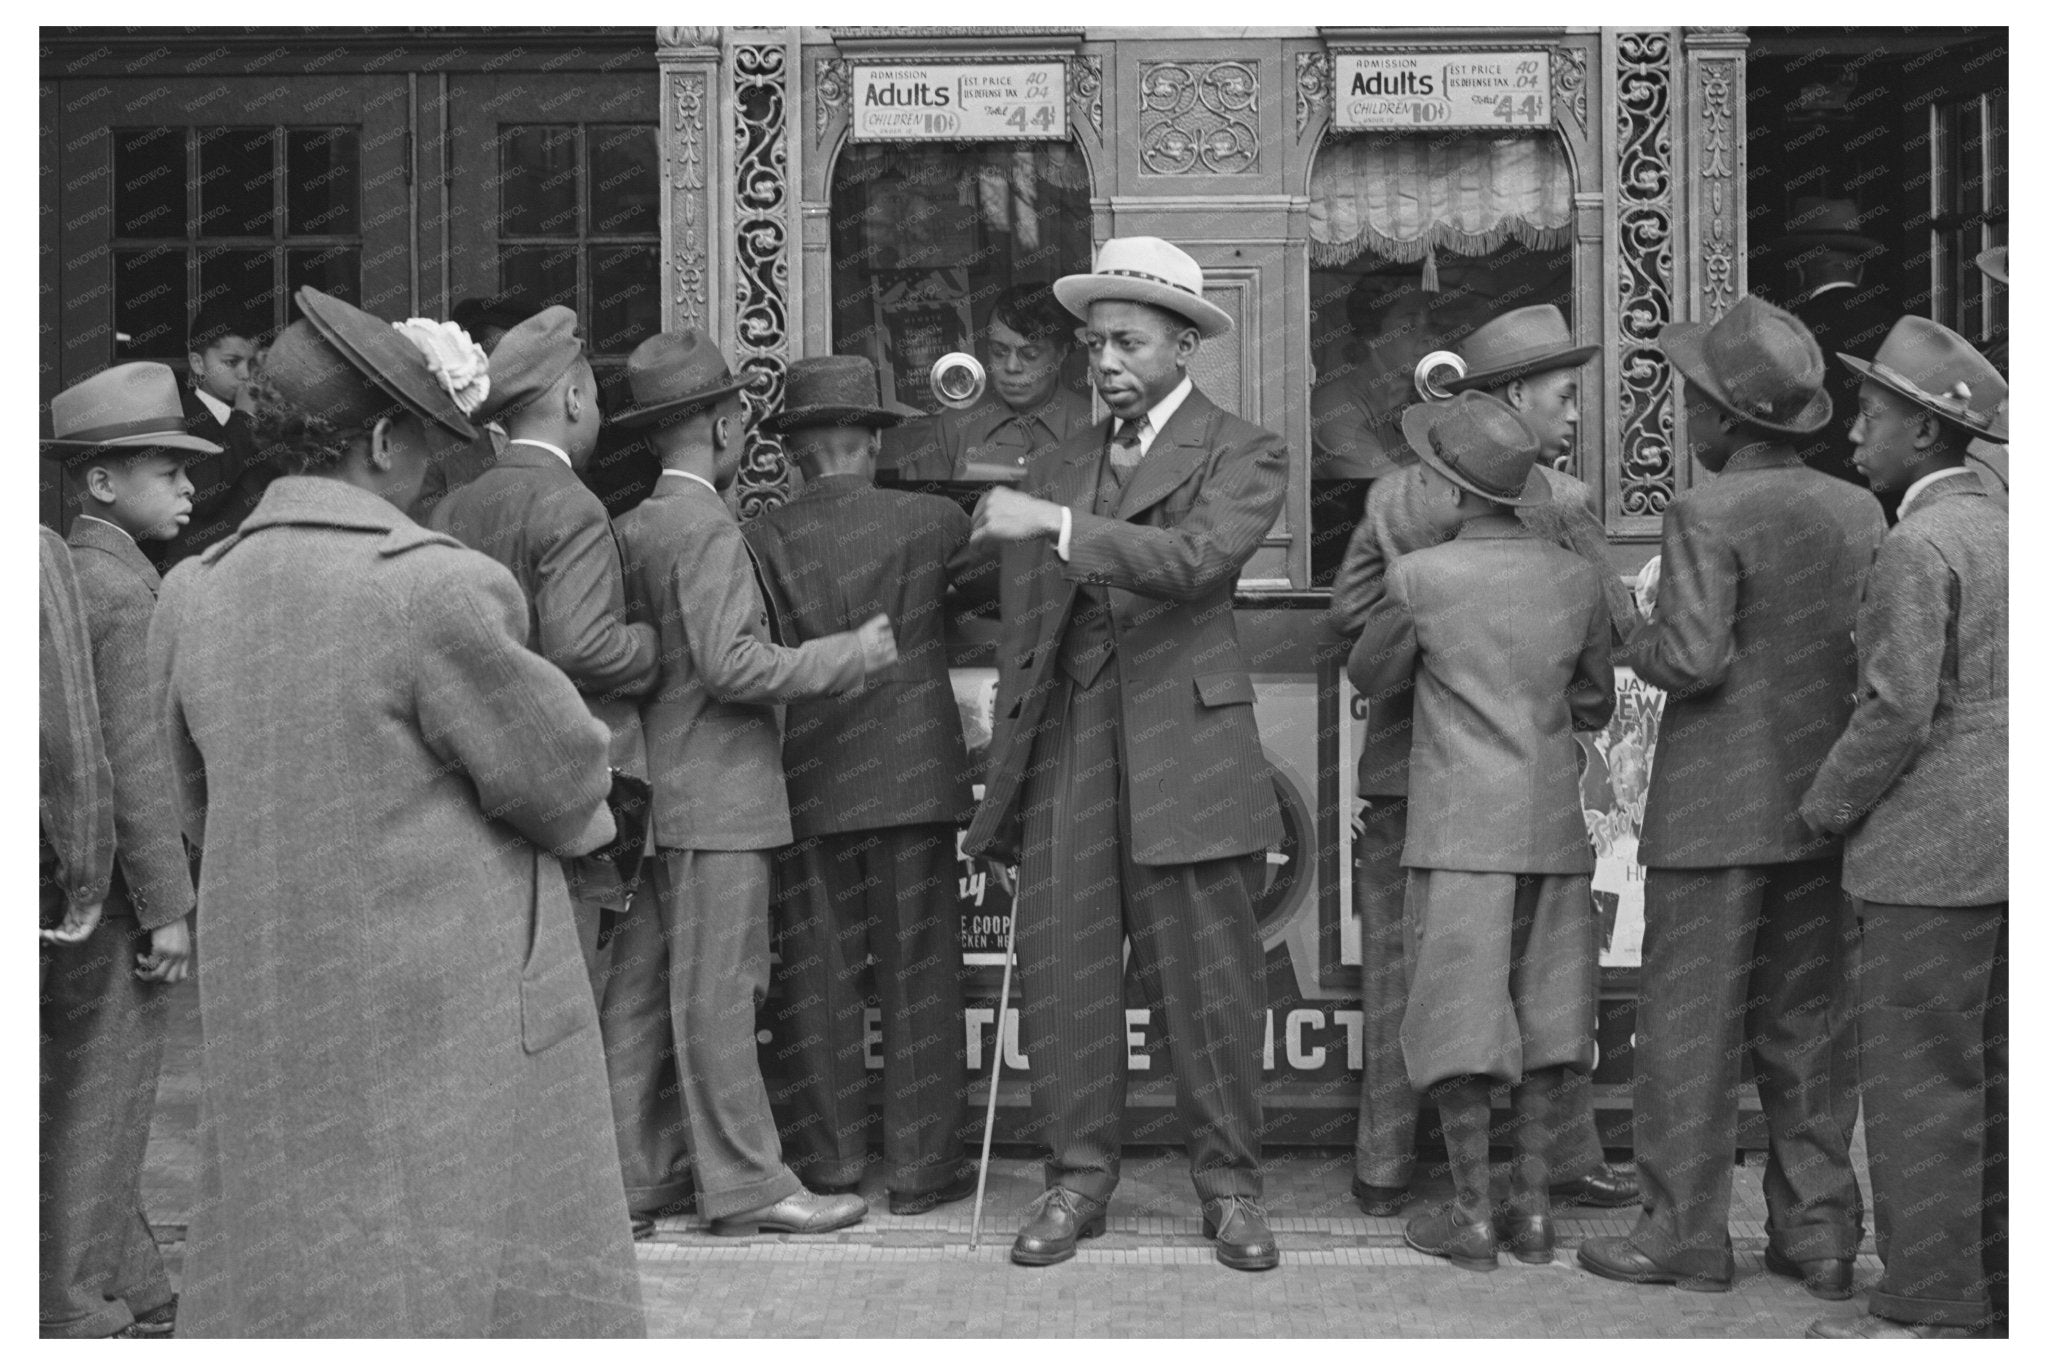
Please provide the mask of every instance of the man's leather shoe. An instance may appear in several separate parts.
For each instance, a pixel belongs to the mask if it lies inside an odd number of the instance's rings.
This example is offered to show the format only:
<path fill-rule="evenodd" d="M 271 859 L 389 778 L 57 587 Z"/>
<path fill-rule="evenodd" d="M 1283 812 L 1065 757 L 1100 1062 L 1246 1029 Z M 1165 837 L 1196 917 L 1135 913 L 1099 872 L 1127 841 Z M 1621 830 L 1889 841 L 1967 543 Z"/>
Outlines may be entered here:
<path fill-rule="evenodd" d="M 1685 1274 L 1665 1267 L 1638 1249 L 1625 1237 L 1596 1237 L 1584 1240 L 1578 1248 L 1577 1258 L 1581 1267 L 1604 1278 L 1640 1285 L 1673 1285 L 1696 1292 L 1726 1293 L 1731 1287 L 1731 1281 Z"/>
<path fill-rule="evenodd" d="M 1807 1292 L 1817 1298 L 1836 1301 L 1849 1299 L 1852 1295 L 1854 1282 L 1853 1259 L 1828 1258 L 1805 1262 L 1795 1261 L 1767 1243 L 1764 1255 L 1764 1264 L 1769 1271 L 1777 1275 L 1801 1280 Z"/>
<path fill-rule="evenodd" d="M 649 1215 L 629 1213 L 629 1222 L 632 1239 L 637 1242 L 651 1239 L 655 1232 L 655 1219 Z"/>
<path fill-rule="evenodd" d="M 1354 1177 L 1351 1184 L 1351 1193 L 1354 1200 L 1367 1216 L 1390 1217 L 1398 1215 L 1407 1202 L 1410 1192 L 1407 1186 L 1391 1187 L 1374 1185 Z"/>
<path fill-rule="evenodd" d="M 1553 1204 L 1608 1208 L 1629 1206 L 1640 1202 L 1640 1189 L 1635 1175 L 1602 1162 L 1586 1175 L 1579 1178 L 1550 1185 L 1549 1192 Z"/>
<path fill-rule="evenodd" d="M 924 1214 L 942 1205 L 960 1201 L 974 1195 L 978 1183 L 976 1171 L 969 1170 L 942 1187 L 929 1191 L 905 1193 L 890 1191 L 889 1206 L 892 1215 L 913 1216 Z"/>
<path fill-rule="evenodd" d="M 175 1293 L 168 1302 L 135 1318 L 127 1325 L 111 1335 L 118 1339 L 168 1338 L 174 1335 L 178 1299 Z"/>
<path fill-rule="evenodd" d="M 1257 1201 L 1245 1196 L 1232 1196 L 1205 1202 L 1203 1206 L 1203 1234 L 1215 1242 L 1215 1258 L 1226 1267 L 1244 1271 L 1261 1271 L 1275 1268 L 1279 1263 L 1277 1244 L 1263 1209 Z"/>
<path fill-rule="evenodd" d="M 1867 1313 L 1851 1317 L 1826 1317 L 1817 1319 L 1806 1328 L 1804 1336 L 1814 1339 L 1959 1339 L 1972 1337 L 1976 1334 L 1968 1327 L 1897 1322 L 1872 1314 Z"/>
<path fill-rule="evenodd" d="M 709 1229 L 714 1235 L 734 1237 L 767 1232 L 814 1234 L 832 1231 L 859 1223 L 869 1210 L 865 1200 L 856 1195 L 818 1196 L 804 1189 L 762 1208 L 713 1220 Z"/>
<path fill-rule="evenodd" d="M 1409 1246 L 1424 1253 L 1445 1258 L 1460 1268 L 1477 1271 L 1492 1271 L 1498 1269 L 1498 1241 L 1492 1220 L 1486 1217 L 1469 1224 L 1455 1217 L 1456 1205 L 1448 1205 L 1433 1212 L 1418 1216 L 1406 1225 L 1404 1237 Z"/>
<path fill-rule="evenodd" d="M 1540 1213 L 1525 1213 L 1509 1207 L 1497 1211 L 1494 1217 L 1494 1228 L 1499 1245 L 1525 1264 L 1538 1265 L 1550 1264 L 1554 1260 L 1555 1230 L 1551 1214 L 1547 1211 Z"/>
<path fill-rule="evenodd" d="M 1027 1219 L 1013 1243 L 1011 1258 L 1014 1263 L 1027 1266 L 1050 1266 L 1071 1259 L 1075 1254 L 1078 1240 L 1101 1236 L 1106 1227 L 1106 1205 L 1061 1186 L 1048 1188 L 1030 1207 Z"/>

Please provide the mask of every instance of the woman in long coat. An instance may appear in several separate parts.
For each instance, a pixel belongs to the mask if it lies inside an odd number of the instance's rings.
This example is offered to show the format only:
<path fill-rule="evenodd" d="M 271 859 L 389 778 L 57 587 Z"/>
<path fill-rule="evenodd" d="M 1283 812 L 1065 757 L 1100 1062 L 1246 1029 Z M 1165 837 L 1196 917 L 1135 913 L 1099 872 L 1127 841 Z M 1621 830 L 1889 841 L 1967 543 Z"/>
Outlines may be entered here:
<path fill-rule="evenodd" d="M 235 536 L 173 571 L 150 632 L 187 831 L 204 848 L 198 904 L 203 1038 L 200 1196 L 189 1233 L 180 1335 L 641 1335 L 639 1290 L 592 1001 L 556 856 L 588 852 L 608 839 L 606 735 L 564 676 L 522 646 L 527 611 L 509 572 L 405 516 L 432 457 L 470 431 L 463 413 L 482 359 L 457 332 L 387 324 L 307 288 L 297 296 L 304 315 L 271 348 L 257 391 L 257 432 L 285 471 Z"/>

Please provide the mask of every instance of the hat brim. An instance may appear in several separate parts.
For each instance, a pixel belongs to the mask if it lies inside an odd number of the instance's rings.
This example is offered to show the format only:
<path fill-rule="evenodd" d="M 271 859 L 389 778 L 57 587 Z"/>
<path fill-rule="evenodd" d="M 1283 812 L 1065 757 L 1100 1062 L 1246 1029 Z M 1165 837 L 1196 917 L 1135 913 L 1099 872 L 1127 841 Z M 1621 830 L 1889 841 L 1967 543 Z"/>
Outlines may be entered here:
<path fill-rule="evenodd" d="M 1562 369 L 1579 367 L 1601 352 L 1601 346 L 1596 343 L 1541 354 L 1490 370 L 1469 372 L 1461 378 L 1444 383 L 1442 387 L 1451 394 L 1477 389 L 1490 389 L 1527 376 Z"/>
<path fill-rule="evenodd" d="M 413 346 L 388 323 L 307 286 L 302 286 L 295 297 L 305 319 L 360 375 L 416 417 L 441 426 L 465 440 L 475 440 L 478 432 L 440 383 L 431 376 Z"/>
<path fill-rule="evenodd" d="M 1132 301 L 1151 305 L 1186 317 L 1204 339 L 1221 336 L 1232 330 L 1234 323 L 1226 311 L 1205 299 L 1165 284 L 1125 275 L 1082 274 L 1066 276 L 1055 281 L 1052 287 L 1055 297 L 1070 313 L 1085 321 L 1091 303 L 1103 300 Z"/>
<path fill-rule="evenodd" d="M 1659 332 L 1657 344 L 1689 383 L 1705 394 L 1717 405 L 1733 414 L 1743 422 L 1771 434 L 1789 436 L 1811 435 L 1826 427 L 1833 415 L 1833 403 L 1825 388 L 1819 388 L 1791 422 L 1779 423 L 1751 414 L 1733 401 L 1708 367 L 1704 353 L 1704 340 L 1712 324 L 1703 322 L 1669 323 Z"/>
<path fill-rule="evenodd" d="M 2009 251 L 2007 247 L 1988 248 L 1977 254 L 1973 259 L 1974 264 L 1985 275 L 2001 285 L 2009 287 Z"/>
<path fill-rule="evenodd" d="M 1994 415 L 1990 421 L 1979 421 L 1929 402 L 1927 395 L 1900 383 L 1877 368 L 1874 362 L 1837 352 L 1838 359 L 1861 377 L 1876 383 L 1934 415 L 1986 440 L 2003 444 L 2009 442 L 2008 427 Z"/>
<path fill-rule="evenodd" d="M 837 426 L 889 429 L 913 419 L 891 409 L 833 405 L 818 405 L 794 409 L 788 409 L 764 419 L 759 425 L 762 431 L 772 434 L 780 434 L 808 427 Z"/>
<path fill-rule="evenodd" d="M 221 453 L 223 446 L 180 431 L 167 431 L 159 433 L 148 433 L 102 441 L 83 441 L 55 438 L 43 438 L 40 443 L 44 450 L 58 458 L 67 460 L 89 452 L 104 449 L 139 449 L 156 448 L 208 455 Z"/>
<path fill-rule="evenodd" d="M 606 419 L 608 425 L 625 429 L 634 429 L 690 415 L 748 387 L 750 379 L 743 377 L 711 389 L 625 410 Z"/>
<path fill-rule="evenodd" d="M 1423 463 L 1458 487 L 1488 501 L 1516 507 L 1531 507 L 1546 504 L 1552 499 L 1550 485 L 1532 465 L 1520 496 L 1511 497 L 1482 487 L 1444 462 L 1436 452 L 1429 438 L 1431 430 L 1448 413 L 1450 405 L 1446 403 L 1415 403 L 1403 412 L 1401 422 L 1404 437 L 1409 447 Z"/>

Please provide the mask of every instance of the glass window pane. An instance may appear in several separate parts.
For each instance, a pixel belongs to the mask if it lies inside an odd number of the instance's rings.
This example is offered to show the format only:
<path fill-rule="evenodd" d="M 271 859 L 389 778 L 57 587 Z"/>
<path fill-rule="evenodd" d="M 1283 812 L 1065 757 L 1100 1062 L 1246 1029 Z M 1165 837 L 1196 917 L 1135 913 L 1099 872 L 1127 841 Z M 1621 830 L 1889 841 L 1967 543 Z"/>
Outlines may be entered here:
<path fill-rule="evenodd" d="M 120 237 L 185 237 L 187 171 L 185 129 L 179 127 L 114 130 L 114 192 L 115 236 Z"/>
<path fill-rule="evenodd" d="M 274 327 L 278 320 L 275 280 L 275 251 L 217 247 L 200 253 L 200 295 L 193 307 L 223 311 L 232 317 Z"/>
<path fill-rule="evenodd" d="M 286 291 L 288 297 L 300 287 L 307 285 L 345 301 L 360 306 L 360 248 L 352 246 L 338 246 L 327 248 L 294 249 L 287 253 L 287 278 Z"/>
<path fill-rule="evenodd" d="M 515 302 L 530 314 L 553 304 L 577 309 L 577 251 L 574 247 L 534 246 L 500 246 L 499 253 L 499 297 Z"/>
<path fill-rule="evenodd" d="M 139 251 L 117 251 L 114 256 L 114 298 L 115 358 L 121 361 L 145 359 L 177 360 L 185 355 L 186 309 L 186 248 L 162 246 Z"/>
<path fill-rule="evenodd" d="M 599 354 L 623 354 L 660 330 L 661 319 L 657 249 L 653 246 L 612 246 L 590 248 L 591 312 L 586 326 L 591 348 Z"/>
<path fill-rule="evenodd" d="M 659 233 L 659 179 L 656 132 L 652 125 L 594 126 L 587 128 L 591 187 L 590 234 L 616 236 L 640 234 L 655 235 Z"/>
<path fill-rule="evenodd" d="M 356 128 L 296 129 L 287 132 L 287 232 L 293 234 L 352 234 L 358 229 L 359 139 Z"/>
<path fill-rule="evenodd" d="M 271 236 L 274 222 L 275 129 L 232 128 L 203 130 L 200 135 L 199 159 L 200 207 L 199 231 L 202 236 Z"/>
<path fill-rule="evenodd" d="M 577 206 L 579 199 L 576 129 L 572 126 L 507 125 L 500 132 L 500 233 L 509 236 L 574 236 L 578 233 Z"/>

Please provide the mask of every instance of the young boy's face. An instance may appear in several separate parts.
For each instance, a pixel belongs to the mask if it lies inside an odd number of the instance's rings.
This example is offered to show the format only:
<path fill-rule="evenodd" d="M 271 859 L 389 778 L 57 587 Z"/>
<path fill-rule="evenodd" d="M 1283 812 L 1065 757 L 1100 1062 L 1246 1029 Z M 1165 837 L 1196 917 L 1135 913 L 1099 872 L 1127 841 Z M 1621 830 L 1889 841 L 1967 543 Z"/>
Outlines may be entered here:
<path fill-rule="evenodd" d="M 119 464 L 102 465 L 90 472 L 89 483 L 94 503 L 86 510 L 118 525 L 138 540 L 170 540 L 190 521 L 194 486 L 186 473 L 183 455 L 151 451 Z"/>
<path fill-rule="evenodd" d="M 224 403 L 232 405 L 249 378 L 256 346 L 248 339 L 235 334 L 217 339 L 203 350 L 188 353 L 188 363 L 197 386 Z"/>

